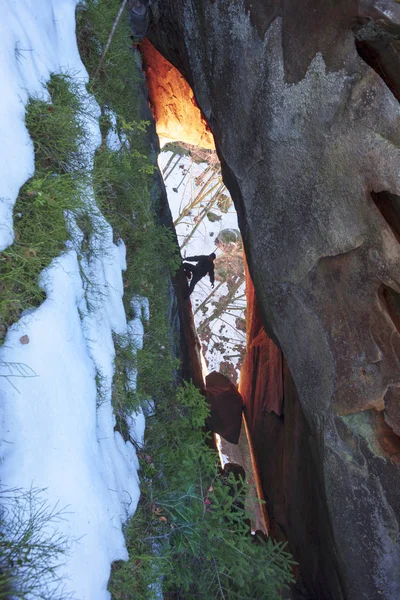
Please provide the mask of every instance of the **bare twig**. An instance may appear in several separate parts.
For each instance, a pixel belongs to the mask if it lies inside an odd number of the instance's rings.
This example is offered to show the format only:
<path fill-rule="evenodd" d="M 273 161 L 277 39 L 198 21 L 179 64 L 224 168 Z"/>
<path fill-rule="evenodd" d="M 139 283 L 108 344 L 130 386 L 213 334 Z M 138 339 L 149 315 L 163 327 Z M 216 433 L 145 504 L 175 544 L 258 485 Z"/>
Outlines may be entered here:
<path fill-rule="evenodd" d="M 219 194 L 222 190 L 224 188 L 224 184 L 218 184 L 218 183 L 213 186 L 212 191 L 216 188 L 218 188 L 216 193 L 212 197 L 211 199 L 203 209 L 199 215 L 198 219 L 191 232 L 185 238 L 181 245 L 181 249 L 188 243 L 194 234 L 209 212 L 214 205 L 217 199 Z"/>
<path fill-rule="evenodd" d="M 122 15 L 124 9 L 127 3 L 127 0 L 123 0 L 123 1 L 116 18 L 114 22 L 109 36 L 105 47 L 100 59 L 99 64 L 94 74 L 93 78 L 96 78 L 101 68 L 105 58 L 107 52 L 109 48 L 116 29 Z"/>
<path fill-rule="evenodd" d="M 19 394 L 21 393 L 16 386 L 11 380 L 11 378 L 24 378 L 37 377 L 37 374 L 27 365 L 23 363 L 13 362 L 7 362 L 0 360 L 0 377 L 4 377 L 10 384 Z"/>
<path fill-rule="evenodd" d="M 208 195 L 214 191 L 219 184 L 221 180 L 220 174 L 220 170 L 216 172 L 213 170 L 211 175 L 207 181 L 203 185 L 201 189 L 194 199 L 182 210 L 177 218 L 174 222 L 175 227 L 184 218 L 189 214 L 192 209 L 200 204 Z M 217 184 L 212 184 L 211 188 L 208 187 L 214 179 L 217 179 Z M 204 174 L 211 170 L 211 167 L 208 167 L 204 172 Z M 214 196 L 216 201 L 218 199 Z"/>
<path fill-rule="evenodd" d="M 170 171 L 168 172 L 166 172 L 167 168 L 166 166 L 165 173 L 163 170 L 163 177 L 165 182 L 174 170 L 178 164 L 181 159 L 181 155 L 179 153 L 175 162 L 170 169 Z"/>
<path fill-rule="evenodd" d="M 199 333 L 203 332 L 210 323 L 214 320 L 218 318 L 222 320 L 221 316 L 225 311 L 227 306 L 230 304 L 236 293 L 245 280 L 245 275 L 239 277 L 237 281 L 228 295 L 220 299 L 220 301 L 218 305 L 210 316 L 205 319 L 201 324 L 198 329 Z"/>
<path fill-rule="evenodd" d="M 218 567 L 215 560 L 215 558 L 213 555 L 213 561 L 215 568 L 218 582 L 222 598 L 225 600 L 226 597 L 225 596 L 222 586 L 218 570 Z"/>
<path fill-rule="evenodd" d="M 225 282 L 224 281 L 220 281 L 217 285 L 199 306 L 195 309 L 194 314 L 194 315 L 202 309 L 207 304 L 210 299 L 219 289 Z"/>
<path fill-rule="evenodd" d="M 162 172 L 164 176 L 167 171 L 171 163 L 176 155 L 176 153 L 172 151 L 171 157 L 169 159 L 167 163 Z"/>

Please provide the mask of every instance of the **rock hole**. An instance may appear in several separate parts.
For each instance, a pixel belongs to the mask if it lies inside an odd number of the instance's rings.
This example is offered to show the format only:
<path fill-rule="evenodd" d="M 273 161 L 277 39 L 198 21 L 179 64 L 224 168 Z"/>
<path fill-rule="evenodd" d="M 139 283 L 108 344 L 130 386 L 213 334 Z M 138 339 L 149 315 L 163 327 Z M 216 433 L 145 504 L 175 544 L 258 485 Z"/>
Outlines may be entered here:
<path fill-rule="evenodd" d="M 400 334 L 400 294 L 396 292 L 388 286 L 381 285 L 378 291 L 379 298 L 388 313 L 396 328 Z"/>
<path fill-rule="evenodd" d="M 372 199 L 398 241 L 400 244 L 400 196 L 387 191 L 381 191 L 379 192 L 371 192 Z"/>
<path fill-rule="evenodd" d="M 355 35 L 355 43 L 358 54 L 382 79 L 399 102 L 400 100 L 400 26 L 391 22 L 387 19 L 381 19 L 375 22 L 369 18 L 360 18 L 358 22 L 353 28 Z"/>

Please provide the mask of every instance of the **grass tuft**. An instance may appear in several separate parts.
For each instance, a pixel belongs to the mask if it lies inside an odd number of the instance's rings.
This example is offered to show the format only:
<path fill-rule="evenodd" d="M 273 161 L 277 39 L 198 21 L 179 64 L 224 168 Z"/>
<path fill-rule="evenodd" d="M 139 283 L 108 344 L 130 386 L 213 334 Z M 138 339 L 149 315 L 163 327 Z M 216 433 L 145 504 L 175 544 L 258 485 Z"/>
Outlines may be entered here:
<path fill-rule="evenodd" d="M 0 343 L 4 338 L 7 328 L 18 319 L 22 311 L 39 306 L 46 296 L 39 283 L 40 272 L 65 249 L 65 242 L 69 238 L 68 225 L 68 216 L 82 208 L 87 173 L 82 168 L 84 161 L 81 150 L 85 140 L 85 134 L 80 118 L 82 103 L 79 89 L 69 75 L 52 75 L 46 87 L 50 97 L 49 101 L 38 98 L 30 98 L 26 113 L 26 125 L 34 144 L 35 160 L 35 174 L 21 187 L 14 209 L 15 242 L 0 255 Z"/>

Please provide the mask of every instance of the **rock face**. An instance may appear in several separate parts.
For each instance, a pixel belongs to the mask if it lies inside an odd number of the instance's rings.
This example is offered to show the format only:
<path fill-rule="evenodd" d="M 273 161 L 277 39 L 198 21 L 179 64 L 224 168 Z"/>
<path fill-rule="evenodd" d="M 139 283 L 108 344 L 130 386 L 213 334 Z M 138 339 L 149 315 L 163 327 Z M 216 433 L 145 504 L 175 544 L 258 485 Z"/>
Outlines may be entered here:
<path fill-rule="evenodd" d="M 146 38 L 140 46 L 143 57 L 150 102 L 156 124 L 157 132 L 161 140 L 166 142 L 173 141 L 183 141 L 187 143 L 209 149 L 215 149 L 213 137 L 204 118 L 196 104 L 192 90 L 179 71 L 160 54 Z"/>
<path fill-rule="evenodd" d="M 235 203 L 260 315 L 260 332 L 266 336 L 255 364 L 247 365 L 254 376 L 245 393 L 266 495 L 277 534 L 286 536 L 300 566 L 301 586 L 297 586 L 296 597 L 318 600 L 393 600 L 400 597 L 400 362 L 400 253 L 399 248 L 400 176 L 398 84 L 396 22 L 400 21 L 400 6 L 388 0 L 270 0 L 153 0 L 149 40 L 180 70 L 193 89 L 198 104 L 209 123 L 223 167 L 224 178 Z"/>

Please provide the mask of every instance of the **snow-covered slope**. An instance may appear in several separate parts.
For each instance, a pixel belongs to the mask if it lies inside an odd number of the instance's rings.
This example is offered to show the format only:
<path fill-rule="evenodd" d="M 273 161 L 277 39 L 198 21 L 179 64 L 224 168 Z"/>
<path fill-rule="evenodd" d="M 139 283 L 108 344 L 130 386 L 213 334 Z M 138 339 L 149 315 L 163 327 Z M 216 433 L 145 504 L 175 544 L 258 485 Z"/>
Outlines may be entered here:
<path fill-rule="evenodd" d="M 96 284 L 87 288 L 83 282 L 76 252 L 79 230 L 71 232 L 74 242 L 69 244 L 66 253 L 56 259 L 42 275 L 42 283 L 48 297 L 39 308 L 25 315 L 9 329 L 4 346 L 0 348 L 0 476 L 2 485 L 8 488 L 45 488 L 43 495 L 51 506 L 67 507 L 67 513 L 57 526 L 74 541 L 62 571 L 67 575 L 66 588 L 77 600 L 102 600 L 111 597 L 106 589 L 112 560 L 127 558 L 121 523 L 135 510 L 139 496 L 137 471 L 138 463 L 134 447 L 114 430 L 115 420 L 111 405 L 111 389 L 114 353 L 112 332 L 135 336 L 136 346 L 140 345 L 140 309 L 137 319 L 127 325 L 122 299 L 123 293 L 122 271 L 125 267 L 124 243 L 113 244 L 111 227 L 103 220 L 101 235 L 96 241 L 98 251 L 90 262 L 81 264 L 84 272 Z M 25 107 L 29 95 L 43 94 L 43 85 L 52 73 L 68 72 L 84 84 L 88 77 L 79 57 L 75 35 L 75 0 L 3 0 L 0 24 L 0 79 L 2 92 L 0 98 L 0 250 L 13 242 L 12 208 L 20 187 L 34 172 L 33 147 L 24 124 Z M 140 442 L 144 428 L 144 417 L 140 414 L 132 417 L 131 435 Z M 85 124 L 90 130 L 94 150 L 100 141 L 98 124 L 92 121 Z M 102 374 L 102 404 L 96 408 L 96 373 Z"/>

